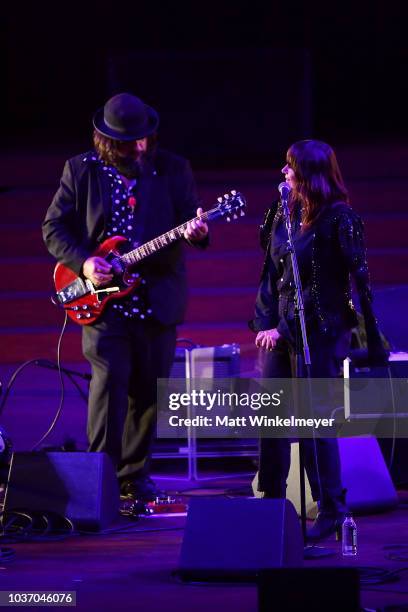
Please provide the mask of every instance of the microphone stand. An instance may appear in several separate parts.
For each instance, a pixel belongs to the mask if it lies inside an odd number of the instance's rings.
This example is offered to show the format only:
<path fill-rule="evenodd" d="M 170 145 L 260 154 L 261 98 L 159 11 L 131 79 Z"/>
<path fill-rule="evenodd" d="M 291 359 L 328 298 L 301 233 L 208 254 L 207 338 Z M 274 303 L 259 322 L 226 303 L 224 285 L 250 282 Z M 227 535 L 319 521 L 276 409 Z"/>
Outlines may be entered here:
<path fill-rule="evenodd" d="M 60 371 L 65 374 L 69 376 L 75 376 L 83 379 L 89 382 L 92 377 L 90 374 L 84 373 L 74 370 L 63 367 L 58 366 L 58 364 L 45 359 L 35 359 L 34 364 L 41 367 Z"/>
<path fill-rule="evenodd" d="M 74 378 L 76 377 L 80 378 L 90 383 L 92 376 L 89 374 L 66 368 L 58 365 L 58 364 L 45 359 L 37 359 L 34 361 L 34 365 L 45 368 L 57 371 L 62 373 L 66 375 L 67 377 L 76 388 L 82 399 L 88 404 L 88 397 L 81 387 Z"/>
<path fill-rule="evenodd" d="M 295 307 L 294 311 L 295 321 L 295 353 L 296 357 L 295 368 L 295 378 L 300 378 L 304 374 L 308 381 L 309 409 L 312 412 L 311 371 L 311 360 L 306 327 L 303 293 L 297 258 L 296 252 L 294 246 L 288 201 L 290 190 L 285 184 L 282 184 L 282 190 L 280 184 L 281 202 L 282 210 L 288 238 L 287 243 L 291 258 L 291 263 L 295 288 Z M 304 453 L 300 438 L 299 441 L 299 484 L 300 490 L 301 524 L 305 544 L 306 542 L 306 506 L 305 483 L 305 472 Z M 304 554 L 305 559 L 333 555 L 334 551 L 320 547 L 305 545 Z M 318 471 L 317 457 L 316 459 L 316 467 Z M 320 477 L 318 474 L 319 486 L 320 484 Z M 301 332 L 301 337 L 299 334 L 299 327 Z"/>

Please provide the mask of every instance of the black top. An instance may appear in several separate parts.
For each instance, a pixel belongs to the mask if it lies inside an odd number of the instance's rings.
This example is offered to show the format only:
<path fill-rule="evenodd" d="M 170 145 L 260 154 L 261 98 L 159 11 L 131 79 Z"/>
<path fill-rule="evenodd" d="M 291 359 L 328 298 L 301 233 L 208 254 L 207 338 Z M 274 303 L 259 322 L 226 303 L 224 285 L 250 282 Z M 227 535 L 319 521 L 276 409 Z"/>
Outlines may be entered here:
<path fill-rule="evenodd" d="M 83 158 L 83 163 L 93 162 L 99 164 L 101 170 L 106 173 L 109 179 L 111 208 L 105 227 L 105 238 L 119 235 L 127 239 L 131 248 L 137 248 L 141 243 L 141 238 L 144 221 L 146 202 L 138 198 L 137 179 L 133 179 L 130 188 L 126 187 L 121 176 L 116 168 L 106 164 L 98 158 L 95 152 L 91 152 Z M 113 309 L 126 318 L 138 318 L 142 320 L 150 317 L 153 313 L 148 300 L 146 281 L 142 278 L 140 284 L 127 296 L 115 301 L 112 305 Z M 132 206 L 128 205 L 130 197 L 132 197 Z"/>

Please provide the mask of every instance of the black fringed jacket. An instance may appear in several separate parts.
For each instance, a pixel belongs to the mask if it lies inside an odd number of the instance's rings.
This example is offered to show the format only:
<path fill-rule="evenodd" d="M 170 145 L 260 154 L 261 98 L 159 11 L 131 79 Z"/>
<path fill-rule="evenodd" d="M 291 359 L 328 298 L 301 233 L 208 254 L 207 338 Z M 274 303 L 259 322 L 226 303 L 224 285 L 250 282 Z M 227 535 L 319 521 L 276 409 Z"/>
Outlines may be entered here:
<path fill-rule="evenodd" d="M 386 358 L 372 306 L 372 299 L 364 239 L 364 227 L 360 216 L 345 202 L 336 202 L 325 209 L 311 227 L 305 252 L 298 253 L 295 242 L 303 288 L 306 320 L 309 329 L 328 338 L 335 337 L 340 333 L 357 325 L 357 317 L 351 297 L 351 277 L 354 280 L 365 322 L 369 352 L 372 360 L 382 362 Z M 288 341 L 293 341 L 294 321 L 294 290 L 293 283 L 286 282 L 290 257 L 287 247 L 284 221 L 280 204 L 276 202 L 266 213 L 260 229 L 261 246 L 266 252 L 255 308 L 255 317 L 249 324 L 254 331 L 276 328 Z M 300 227 L 296 235 L 300 236 Z"/>

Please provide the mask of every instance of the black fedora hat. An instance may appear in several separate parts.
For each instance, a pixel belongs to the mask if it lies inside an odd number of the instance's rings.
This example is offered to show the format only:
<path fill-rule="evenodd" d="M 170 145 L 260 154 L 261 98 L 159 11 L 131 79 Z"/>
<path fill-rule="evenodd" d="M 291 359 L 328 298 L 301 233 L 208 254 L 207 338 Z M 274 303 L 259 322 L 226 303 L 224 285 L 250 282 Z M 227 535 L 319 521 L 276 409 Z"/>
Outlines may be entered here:
<path fill-rule="evenodd" d="M 154 133 L 158 127 L 159 121 L 159 117 L 156 111 L 151 107 L 145 104 L 137 97 L 128 93 L 122 93 L 114 96 L 107 101 L 105 105 L 96 112 L 93 118 L 93 124 L 96 130 L 105 136 L 116 140 L 127 141 L 141 139 Z"/>

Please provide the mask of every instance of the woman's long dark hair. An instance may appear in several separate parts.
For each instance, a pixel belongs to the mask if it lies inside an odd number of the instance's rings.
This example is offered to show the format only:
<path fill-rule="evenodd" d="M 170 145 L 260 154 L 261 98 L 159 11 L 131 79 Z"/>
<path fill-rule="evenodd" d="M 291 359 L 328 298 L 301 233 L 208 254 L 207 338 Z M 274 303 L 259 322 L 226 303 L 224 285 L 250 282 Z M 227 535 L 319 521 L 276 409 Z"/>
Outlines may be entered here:
<path fill-rule="evenodd" d="M 302 221 L 304 229 L 314 222 L 325 207 L 337 201 L 349 202 L 349 198 L 334 151 L 329 145 L 321 141 L 313 140 L 305 140 L 294 143 L 287 152 L 287 162 L 295 174 L 296 186 L 293 192 L 293 198 L 300 200 L 303 208 Z"/>

